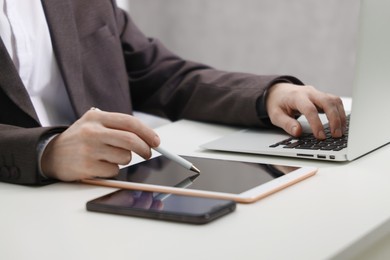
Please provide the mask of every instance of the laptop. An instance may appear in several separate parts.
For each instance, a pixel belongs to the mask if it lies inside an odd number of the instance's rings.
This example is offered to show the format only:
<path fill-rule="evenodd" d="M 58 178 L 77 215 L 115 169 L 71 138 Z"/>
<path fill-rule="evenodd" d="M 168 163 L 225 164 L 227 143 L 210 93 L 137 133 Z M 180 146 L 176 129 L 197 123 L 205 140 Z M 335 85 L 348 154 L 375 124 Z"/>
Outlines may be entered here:
<path fill-rule="evenodd" d="M 352 94 L 352 103 L 348 131 L 345 136 L 345 140 L 331 140 L 337 143 L 330 143 L 331 147 L 327 147 L 317 141 L 313 141 L 312 145 L 308 142 L 291 137 L 280 129 L 244 129 L 205 144 L 201 145 L 202 148 L 214 150 L 269 155 L 336 161 L 351 161 L 385 145 L 390 142 L 390 34 L 389 30 L 390 20 L 390 0 L 360 0 L 360 8 L 355 71 Z"/>

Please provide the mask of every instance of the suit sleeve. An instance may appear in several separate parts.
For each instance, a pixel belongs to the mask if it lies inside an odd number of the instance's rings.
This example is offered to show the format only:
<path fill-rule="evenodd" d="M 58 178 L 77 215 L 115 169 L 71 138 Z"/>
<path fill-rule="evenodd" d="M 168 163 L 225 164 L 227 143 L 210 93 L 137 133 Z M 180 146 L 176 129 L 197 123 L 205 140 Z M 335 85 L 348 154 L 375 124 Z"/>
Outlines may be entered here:
<path fill-rule="evenodd" d="M 165 48 L 158 40 L 147 38 L 136 26 L 127 14 L 118 9 L 117 14 L 118 27 L 121 32 L 121 37 L 134 109 L 162 116 L 174 120 L 183 118 L 216 123 L 245 126 L 266 126 L 259 118 L 257 108 L 264 92 L 272 83 L 284 77 L 272 75 L 262 76 L 245 73 L 234 73 L 221 71 L 199 63 L 182 59 Z M 296 79 L 297 83 L 301 81 Z"/>
<path fill-rule="evenodd" d="M 30 128 L 25 128 L 0 124 L 0 131 L 1 135 L 0 140 L 0 181 L 19 184 L 42 185 L 51 183 L 54 181 L 45 178 L 39 174 L 38 169 L 37 150 L 38 144 L 42 137 L 48 134 L 52 134 L 62 132 L 65 128 L 46 128 L 42 127 Z"/>

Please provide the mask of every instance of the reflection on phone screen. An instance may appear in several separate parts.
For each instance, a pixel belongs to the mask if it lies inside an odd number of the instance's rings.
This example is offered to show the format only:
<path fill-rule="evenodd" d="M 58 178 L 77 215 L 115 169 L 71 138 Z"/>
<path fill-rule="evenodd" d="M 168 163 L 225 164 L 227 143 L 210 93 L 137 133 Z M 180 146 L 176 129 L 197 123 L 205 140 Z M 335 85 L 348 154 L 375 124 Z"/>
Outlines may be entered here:
<path fill-rule="evenodd" d="M 155 197 L 162 194 L 142 191 L 124 190 L 118 190 L 118 191 L 111 193 L 96 200 L 94 203 L 101 205 L 104 205 L 112 207 L 128 208 L 153 211 L 173 212 L 176 214 L 191 214 L 195 215 L 199 214 L 203 214 L 211 211 L 215 208 L 222 207 L 232 202 L 224 200 L 206 198 L 169 194 L 163 194 L 168 195 L 162 200 Z"/>

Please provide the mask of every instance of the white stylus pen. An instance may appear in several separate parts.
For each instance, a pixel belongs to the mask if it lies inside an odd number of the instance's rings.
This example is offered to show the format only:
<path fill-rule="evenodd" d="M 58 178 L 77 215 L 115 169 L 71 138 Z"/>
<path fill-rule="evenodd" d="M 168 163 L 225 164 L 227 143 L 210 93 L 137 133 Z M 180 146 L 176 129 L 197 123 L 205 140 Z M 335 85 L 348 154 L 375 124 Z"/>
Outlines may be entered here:
<path fill-rule="evenodd" d="M 200 173 L 200 170 L 193 165 L 192 163 L 177 155 L 170 152 L 159 146 L 160 147 L 152 148 L 164 156 L 177 163 L 187 169 L 193 171 L 197 173 Z M 91 107 L 90 110 L 94 110 L 101 111 L 100 109 L 95 107 Z"/>
<path fill-rule="evenodd" d="M 158 147 L 152 148 L 164 156 L 173 161 L 179 164 L 185 168 L 189 170 L 193 171 L 197 173 L 200 173 L 200 170 L 197 168 L 190 162 L 179 156 L 168 151 L 160 146 Z"/>

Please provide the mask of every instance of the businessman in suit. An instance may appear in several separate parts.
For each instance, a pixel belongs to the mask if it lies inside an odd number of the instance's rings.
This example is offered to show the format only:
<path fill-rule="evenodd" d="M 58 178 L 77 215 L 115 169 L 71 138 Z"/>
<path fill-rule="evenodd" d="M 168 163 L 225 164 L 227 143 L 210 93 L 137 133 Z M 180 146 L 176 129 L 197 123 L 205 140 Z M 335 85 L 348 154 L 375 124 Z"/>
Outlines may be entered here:
<path fill-rule="evenodd" d="M 93 176 L 108 177 L 118 174 L 118 164 L 125 164 L 131 161 L 131 151 L 149 159 L 152 148 L 159 145 L 160 141 L 155 132 L 131 115 L 134 109 L 166 117 L 172 120 L 183 118 L 226 124 L 266 127 L 272 125 L 278 126 L 295 136 L 300 135 L 302 130 L 295 117 L 300 114 L 306 115 L 317 138 L 324 139 L 324 132 L 317 112 L 325 112 L 330 122 L 333 136 L 340 137 L 345 129 L 345 115 L 341 101 L 338 97 L 321 92 L 291 76 L 261 76 L 242 73 L 231 73 L 220 71 L 198 63 L 185 60 L 170 52 L 158 40 L 146 38 L 128 16 L 116 4 L 114 0 L 44 0 L 40 1 L 0 0 L 1 7 L 0 20 L 0 181 L 25 184 L 46 184 L 54 180 L 73 181 Z"/>

